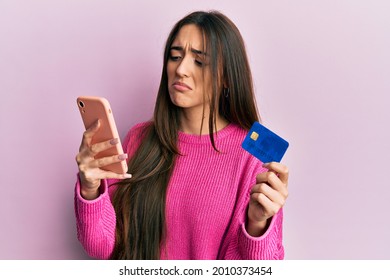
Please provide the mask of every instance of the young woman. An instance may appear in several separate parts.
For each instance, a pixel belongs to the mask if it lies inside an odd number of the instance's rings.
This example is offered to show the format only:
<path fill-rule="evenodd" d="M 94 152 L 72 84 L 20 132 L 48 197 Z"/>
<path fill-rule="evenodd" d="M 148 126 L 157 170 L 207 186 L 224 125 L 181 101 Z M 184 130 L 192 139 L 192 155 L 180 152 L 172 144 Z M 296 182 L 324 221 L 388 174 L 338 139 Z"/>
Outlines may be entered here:
<path fill-rule="evenodd" d="M 124 141 L 125 155 L 95 160 L 93 156 L 117 143 L 117 139 L 92 145 L 91 140 L 100 125 L 98 121 L 84 133 L 77 160 L 79 172 L 75 196 L 75 210 L 77 221 L 78 238 L 88 253 L 94 258 L 129 259 L 281 259 L 285 256 L 282 241 L 282 209 L 287 197 L 288 170 L 286 166 L 275 162 L 263 164 L 241 148 L 241 144 L 252 123 L 259 120 L 253 90 L 251 74 L 243 41 L 238 29 L 227 17 L 218 12 L 194 12 L 185 17 L 175 25 L 166 42 L 162 75 L 153 118 L 132 128 Z M 100 167 L 128 158 L 129 174 L 115 174 L 104 171 Z"/>

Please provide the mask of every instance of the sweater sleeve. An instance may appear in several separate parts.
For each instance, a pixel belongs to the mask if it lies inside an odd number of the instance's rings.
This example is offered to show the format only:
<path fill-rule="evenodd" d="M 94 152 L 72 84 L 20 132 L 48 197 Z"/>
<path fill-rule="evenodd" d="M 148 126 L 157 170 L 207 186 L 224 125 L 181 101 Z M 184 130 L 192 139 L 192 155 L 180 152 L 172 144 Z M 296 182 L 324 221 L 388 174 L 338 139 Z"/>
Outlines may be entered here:
<path fill-rule="evenodd" d="M 234 259 L 253 260 L 257 259 L 262 260 L 276 260 L 284 258 L 284 248 L 282 242 L 282 233 L 283 209 L 282 209 L 272 217 L 267 231 L 261 237 L 253 237 L 248 234 L 245 227 L 247 217 L 247 213 L 250 197 L 250 191 L 256 182 L 256 175 L 267 170 L 261 167 L 261 163 L 257 163 L 255 168 L 248 168 L 253 170 L 246 173 L 252 175 L 246 176 L 242 181 L 238 195 L 236 206 L 229 228 L 225 237 L 225 241 L 221 251 L 220 258 L 225 259 Z"/>
<path fill-rule="evenodd" d="M 115 242 L 116 216 L 114 208 L 111 201 L 116 188 L 114 184 L 118 180 L 102 180 L 100 188 L 100 196 L 93 200 L 85 200 L 80 193 L 80 182 L 78 175 L 75 190 L 74 201 L 76 221 L 78 239 L 86 251 L 91 257 L 99 259 L 109 259 L 114 249 Z M 142 123 L 133 127 L 126 136 L 123 142 L 124 151 L 128 152 L 129 158 L 134 154 L 140 143 L 143 130 L 149 123 Z"/>
<path fill-rule="evenodd" d="M 99 259 L 108 259 L 110 256 L 113 250 L 115 242 L 115 235 L 116 219 L 115 212 L 108 193 L 108 184 L 107 180 L 102 180 L 102 184 L 100 188 L 101 193 L 99 197 L 93 200 L 86 200 L 80 196 L 80 182 L 78 178 L 76 183 L 75 192 L 75 211 L 77 230 L 77 235 L 78 239 L 86 251 L 91 257 Z"/>

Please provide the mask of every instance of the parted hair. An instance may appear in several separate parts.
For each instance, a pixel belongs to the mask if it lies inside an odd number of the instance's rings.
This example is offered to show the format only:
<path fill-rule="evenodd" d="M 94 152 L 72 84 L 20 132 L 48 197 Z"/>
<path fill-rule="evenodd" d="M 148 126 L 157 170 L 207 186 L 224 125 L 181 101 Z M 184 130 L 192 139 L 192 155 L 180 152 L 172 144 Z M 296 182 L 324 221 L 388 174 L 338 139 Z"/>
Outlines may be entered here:
<path fill-rule="evenodd" d="M 244 43 L 239 30 L 231 20 L 221 13 L 216 11 L 203 12 L 197 11 L 186 16 L 176 23 L 169 35 L 165 45 L 162 73 L 152 121 L 143 132 L 141 144 L 128 162 L 129 170 L 133 177 L 119 182 L 113 198 L 113 203 L 116 214 L 116 240 L 111 259 L 159 259 L 164 244 L 166 233 L 165 207 L 167 190 L 170 178 L 175 165 L 175 158 L 180 155 L 177 145 L 179 125 L 179 114 L 181 109 L 172 103 L 168 90 L 167 64 L 170 57 L 170 48 L 178 33 L 183 26 L 191 24 L 196 25 L 203 35 L 205 51 L 209 55 L 210 59 L 208 66 L 212 76 L 212 94 L 210 100 L 210 112 L 208 121 L 210 142 L 214 149 L 218 152 L 214 139 L 215 125 L 218 114 L 229 122 L 237 124 L 244 129 L 248 130 L 254 121 L 259 121 L 259 116 L 255 100 L 252 78 Z"/>

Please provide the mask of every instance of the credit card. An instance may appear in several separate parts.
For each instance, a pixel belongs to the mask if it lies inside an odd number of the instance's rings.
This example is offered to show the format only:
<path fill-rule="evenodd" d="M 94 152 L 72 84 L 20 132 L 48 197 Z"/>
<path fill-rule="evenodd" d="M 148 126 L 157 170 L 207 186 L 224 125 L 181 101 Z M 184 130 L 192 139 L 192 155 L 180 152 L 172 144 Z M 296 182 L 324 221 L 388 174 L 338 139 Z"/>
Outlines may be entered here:
<path fill-rule="evenodd" d="M 264 126 L 257 122 L 255 122 L 252 126 L 244 140 L 241 147 L 264 163 L 275 161 L 276 162 L 280 162 L 286 151 L 289 145 L 289 143 L 285 140 Z"/>

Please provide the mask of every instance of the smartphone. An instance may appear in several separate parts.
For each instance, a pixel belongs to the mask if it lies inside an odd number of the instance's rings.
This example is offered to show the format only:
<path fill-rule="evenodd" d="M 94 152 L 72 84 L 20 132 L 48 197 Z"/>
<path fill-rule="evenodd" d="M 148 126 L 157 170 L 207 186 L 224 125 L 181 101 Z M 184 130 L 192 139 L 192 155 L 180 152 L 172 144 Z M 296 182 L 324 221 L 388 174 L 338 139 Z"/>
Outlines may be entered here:
<path fill-rule="evenodd" d="M 123 154 L 123 150 L 111 108 L 108 100 L 102 97 L 90 96 L 81 96 L 77 98 L 77 104 L 86 130 L 99 119 L 100 121 L 100 127 L 92 139 L 92 144 L 93 144 L 117 138 L 120 141 L 115 146 L 99 153 L 95 157 L 95 159 L 111 156 Z M 114 172 L 120 174 L 126 173 L 128 169 L 126 161 L 121 161 L 102 167 L 101 169 Z"/>

